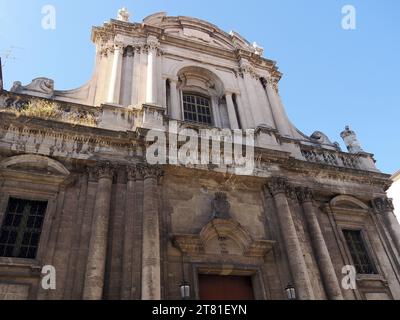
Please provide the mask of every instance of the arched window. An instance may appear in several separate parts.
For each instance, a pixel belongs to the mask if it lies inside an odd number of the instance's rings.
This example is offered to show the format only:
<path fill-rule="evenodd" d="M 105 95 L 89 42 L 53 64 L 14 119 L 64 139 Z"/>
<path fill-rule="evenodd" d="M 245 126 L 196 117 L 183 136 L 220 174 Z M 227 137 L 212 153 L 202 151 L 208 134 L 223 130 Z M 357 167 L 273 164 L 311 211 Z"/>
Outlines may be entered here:
<path fill-rule="evenodd" d="M 210 99 L 204 96 L 198 94 L 192 93 L 183 93 L 183 101 L 184 117 L 186 121 L 189 121 L 203 124 L 212 125 L 212 120 L 211 103 Z"/>
<path fill-rule="evenodd" d="M 221 118 L 221 109 L 223 106 L 223 99 L 225 91 L 224 86 L 219 77 L 209 70 L 196 66 L 189 66 L 181 69 L 178 73 L 178 83 L 177 87 L 180 91 L 181 101 L 182 120 L 190 122 L 197 123 L 207 126 L 221 127 L 225 125 Z"/>

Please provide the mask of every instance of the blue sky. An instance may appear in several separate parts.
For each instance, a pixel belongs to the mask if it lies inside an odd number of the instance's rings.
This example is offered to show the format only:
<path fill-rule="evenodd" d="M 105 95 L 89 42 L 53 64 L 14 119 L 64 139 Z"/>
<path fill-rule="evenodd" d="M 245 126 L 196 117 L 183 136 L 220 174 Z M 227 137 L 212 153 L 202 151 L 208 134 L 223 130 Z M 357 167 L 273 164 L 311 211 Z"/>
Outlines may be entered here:
<path fill-rule="evenodd" d="M 94 59 L 94 48 L 90 40 L 91 27 L 115 17 L 118 9 L 123 6 L 128 7 L 134 21 L 140 21 L 153 12 L 166 11 L 170 15 L 180 15 L 193 16 L 212 22 L 225 31 L 235 30 L 251 41 L 255 41 L 265 48 L 265 57 L 276 60 L 284 76 L 280 84 L 280 92 L 291 121 L 302 131 L 309 135 L 318 130 L 323 131 L 334 141 L 342 143 L 339 134 L 348 123 L 358 134 L 365 150 L 374 154 L 379 168 L 386 173 L 392 173 L 400 169 L 400 84 L 400 0 L 252 0 L 243 1 L 229 0 L 204 0 L 200 1 L 180 0 L 87 0 L 83 1 L 71 0 L 0 0 L 0 53 L 3 57 L 5 85 L 8 90 L 14 81 L 18 80 L 27 85 L 34 77 L 45 76 L 55 80 L 56 89 L 72 89 L 85 83 L 91 76 Z M 345 30 L 341 29 L 342 7 L 347 4 L 354 5 L 357 15 L 357 30 Z M 41 29 L 42 5 L 52 4 L 56 9 L 56 27 L 54 31 Z"/>

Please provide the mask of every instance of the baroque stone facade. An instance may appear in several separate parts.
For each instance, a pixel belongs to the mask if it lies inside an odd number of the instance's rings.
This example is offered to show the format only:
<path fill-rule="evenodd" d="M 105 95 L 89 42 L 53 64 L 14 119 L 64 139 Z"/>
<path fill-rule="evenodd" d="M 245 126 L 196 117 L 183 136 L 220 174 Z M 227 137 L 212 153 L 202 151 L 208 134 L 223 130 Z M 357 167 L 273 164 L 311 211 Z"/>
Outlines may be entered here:
<path fill-rule="evenodd" d="M 144 19 L 142 23 L 130 23 L 127 11 L 122 9 L 117 18 L 93 29 L 92 38 L 96 48 L 96 62 L 93 77 L 86 85 L 72 91 L 56 91 L 52 79 L 40 78 L 25 86 L 16 81 L 10 91 L 2 90 L 0 94 L 0 220 L 3 224 L 0 239 L 0 299 L 181 299 L 180 284 L 188 280 L 193 300 L 202 298 L 200 275 L 250 277 L 255 299 L 286 299 L 285 287 L 290 283 L 294 286 L 299 299 L 400 299 L 400 242 L 399 225 L 393 215 L 393 207 L 385 192 L 390 185 L 390 177 L 377 169 L 372 155 L 362 150 L 354 132 L 348 127 L 341 135 L 350 152 L 344 152 L 319 130 L 309 137 L 295 128 L 288 119 L 279 94 L 278 83 L 281 77 L 275 62 L 263 57 L 263 48 L 250 43 L 236 32 L 226 33 L 210 23 L 195 18 L 173 17 L 158 13 Z M 146 160 L 146 134 L 150 129 L 165 130 L 169 120 L 177 120 L 179 125 L 196 131 L 205 128 L 255 130 L 255 167 L 252 175 L 237 175 L 228 168 L 208 166 L 149 165 Z M 41 269 L 48 264 L 56 269 L 56 290 L 46 290 L 41 283 Z M 349 289 L 342 285 L 344 266 L 356 266 L 356 288 Z M 42 222 L 29 229 L 29 221 L 10 222 L 9 217 L 33 217 L 43 218 Z M 37 229 L 40 236 L 36 244 L 23 235 Z M 31 210 L 40 204 L 46 208 L 43 217 Z M 197 106 L 195 111 L 188 109 L 190 104 Z"/>

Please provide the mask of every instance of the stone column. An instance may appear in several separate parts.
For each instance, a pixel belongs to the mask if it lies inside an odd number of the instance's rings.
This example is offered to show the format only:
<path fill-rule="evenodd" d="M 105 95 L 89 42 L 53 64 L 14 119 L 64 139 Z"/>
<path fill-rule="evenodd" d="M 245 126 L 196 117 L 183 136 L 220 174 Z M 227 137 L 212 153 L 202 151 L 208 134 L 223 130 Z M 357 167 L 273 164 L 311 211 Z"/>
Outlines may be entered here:
<path fill-rule="evenodd" d="M 226 100 L 228 113 L 230 125 L 230 127 L 232 130 L 239 129 L 239 126 L 237 117 L 235 107 L 233 102 L 232 93 L 226 93 L 225 98 L 226 96 Z"/>
<path fill-rule="evenodd" d="M 302 205 L 308 228 L 309 233 L 314 251 L 316 260 L 323 279 L 324 286 L 326 290 L 328 298 L 332 300 L 343 300 L 343 296 L 340 287 L 338 279 L 332 263 L 331 258 L 322 233 L 314 208 L 312 192 L 307 188 L 298 187 L 296 191 L 300 202 Z"/>
<path fill-rule="evenodd" d="M 157 38 L 153 36 L 149 36 L 147 40 L 148 50 L 147 78 L 146 83 L 147 83 L 146 88 L 146 103 L 151 104 L 157 104 L 157 81 L 158 83 L 157 74 L 157 53 L 159 46 L 159 42 Z"/>
<path fill-rule="evenodd" d="M 139 262 L 134 260 L 134 246 L 135 224 L 137 223 L 135 220 L 135 212 L 137 209 L 136 199 L 135 195 L 137 191 L 135 187 L 136 182 L 143 179 L 141 171 L 136 165 L 131 167 L 127 168 L 127 180 L 128 178 L 126 193 L 125 213 L 124 222 L 124 239 L 123 243 L 122 272 L 121 299 L 124 300 L 129 300 L 133 299 L 135 283 L 133 283 L 133 270 L 134 264 Z"/>
<path fill-rule="evenodd" d="M 377 213 L 382 215 L 384 219 L 384 222 L 395 245 L 399 254 L 400 254 L 400 226 L 398 221 L 394 213 L 394 206 L 392 200 L 386 197 L 380 197 L 373 200 L 372 204 L 374 208 Z"/>
<path fill-rule="evenodd" d="M 110 103 L 118 104 L 119 103 L 119 99 L 121 88 L 120 89 L 121 83 L 121 78 L 123 51 L 123 46 L 119 44 L 116 44 L 114 48 L 114 53 L 111 72 L 109 87 L 107 102 Z"/>
<path fill-rule="evenodd" d="M 105 271 L 109 224 L 110 206 L 111 195 L 113 179 L 113 169 L 109 163 L 104 163 L 97 168 L 98 180 L 95 204 L 94 209 L 94 214 L 91 233 L 85 280 L 83 298 L 85 300 L 101 300 L 103 295 L 103 291 Z"/>
<path fill-rule="evenodd" d="M 142 300 L 161 300 L 161 264 L 160 241 L 159 219 L 158 200 L 158 180 L 162 173 L 160 167 L 156 166 L 144 166 L 144 187 L 143 210 L 143 233 L 142 256 Z"/>
<path fill-rule="evenodd" d="M 282 236 L 283 237 L 293 280 L 300 300 L 312 300 L 315 298 L 301 246 L 297 234 L 295 226 L 286 195 L 288 187 L 286 180 L 282 178 L 275 178 L 267 184 L 267 188 L 274 198 Z"/>
<path fill-rule="evenodd" d="M 287 136 L 291 136 L 291 133 L 289 121 L 286 115 L 285 111 L 280 103 L 280 99 L 278 95 L 277 88 L 277 83 L 276 79 L 272 77 L 268 77 L 267 79 L 266 87 L 268 98 L 270 102 L 271 107 L 273 116 L 278 130 L 282 135 Z"/>
<path fill-rule="evenodd" d="M 170 79 L 171 100 L 171 118 L 175 120 L 182 120 L 182 116 L 181 101 L 179 92 L 177 86 L 177 80 L 173 79 Z"/>
<path fill-rule="evenodd" d="M 222 127 L 222 123 L 220 113 L 220 102 L 218 98 L 219 97 L 213 96 L 211 99 L 211 105 L 213 117 L 213 123 L 215 127 Z"/>

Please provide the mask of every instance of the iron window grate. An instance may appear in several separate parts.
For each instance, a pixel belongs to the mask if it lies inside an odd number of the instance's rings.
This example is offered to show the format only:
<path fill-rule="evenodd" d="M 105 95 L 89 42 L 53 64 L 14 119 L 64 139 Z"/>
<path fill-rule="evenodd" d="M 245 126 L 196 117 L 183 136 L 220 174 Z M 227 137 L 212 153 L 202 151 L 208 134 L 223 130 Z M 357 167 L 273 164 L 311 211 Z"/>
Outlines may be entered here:
<path fill-rule="evenodd" d="M 351 255 L 353 260 L 354 266 L 359 274 L 377 274 L 376 268 L 372 262 L 367 250 L 361 231 L 349 230 L 343 230 L 344 235 Z"/>
<path fill-rule="evenodd" d="M 32 201 L 13 198 L 10 198 L 3 222 L 0 231 L 0 257 L 35 259 L 37 254 L 38 247 L 43 225 L 45 213 L 47 208 L 47 202 L 39 201 Z"/>
<path fill-rule="evenodd" d="M 202 96 L 190 94 L 184 94 L 183 97 L 184 117 L 186 121 L 194 122 L 203 124 L 212 125 L 212 117 L 210 103 L 209 99 Z"/>

